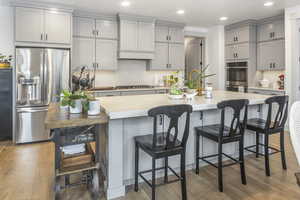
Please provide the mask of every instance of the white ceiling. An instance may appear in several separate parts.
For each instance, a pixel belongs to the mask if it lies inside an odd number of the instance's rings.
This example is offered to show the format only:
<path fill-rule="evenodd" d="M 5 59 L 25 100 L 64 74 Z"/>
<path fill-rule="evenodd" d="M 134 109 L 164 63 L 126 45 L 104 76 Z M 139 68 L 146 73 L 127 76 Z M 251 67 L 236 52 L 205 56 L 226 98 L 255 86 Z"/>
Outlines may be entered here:
<path fill-rule="evenodd" d="M 275 6 L 269 7 L 264 7 L 263 5 L 267 0 L 128 0 L 131 2 L 131 6 L 126 8 L 121 7 L 119 3 L 123 0 L 46 0 L 34 0 L 40 2 L 62 3 L 77 9 L 89 11 L 94 11 L 102 13 L 113 14 L 120 12 L 130 13 L 139 15 L 152 16 L 162 19 L 183 22 L 190 26 L 197 26 L 206 27 L 224 23 L 228 24 L 248 19 L 259 19 L 276 15 L 283 13 L 284 8 L 293 6 L 300 5 L 300 0 L 273 0 Z M 175 13 L 179 9 L 184 9 L 185 13 L 182 17 Z M 220 22 L 219 18 L 223 16 L 229 17 L 227 22 Z"/>

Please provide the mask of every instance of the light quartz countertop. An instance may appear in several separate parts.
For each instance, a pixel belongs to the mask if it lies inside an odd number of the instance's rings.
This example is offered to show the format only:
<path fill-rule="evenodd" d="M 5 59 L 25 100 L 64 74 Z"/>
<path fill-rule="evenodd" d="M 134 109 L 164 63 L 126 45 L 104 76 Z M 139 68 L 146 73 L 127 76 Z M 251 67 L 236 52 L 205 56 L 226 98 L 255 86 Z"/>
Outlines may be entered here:
<path fill-rule="evenodd" d="M 122 96 L 100 97 L 98 98 L 102 107 L 110 119 L 118 119 L 147 116 L 147 111 L 154 107 L 166 105 L 185 104 L 190 104 L 193 106 L 193 110 L 196 111 L 215 109 L 217 108 L 217 103 L 225 100 L 238 99 L 247 99 L 250 101 L 250 105 L 263 104 L 266 99 L 272 96 L 259 94 L 245 93 L 234 92 L 224 91 L 213 91 L 213 99 L 207 99 L 203 96 L 197 96 L 192 100 L 188 100 L 184 99 L 180 100 L 172 100 L 168 98 L 167 94 L 136 95 L 132 96 Z"/>

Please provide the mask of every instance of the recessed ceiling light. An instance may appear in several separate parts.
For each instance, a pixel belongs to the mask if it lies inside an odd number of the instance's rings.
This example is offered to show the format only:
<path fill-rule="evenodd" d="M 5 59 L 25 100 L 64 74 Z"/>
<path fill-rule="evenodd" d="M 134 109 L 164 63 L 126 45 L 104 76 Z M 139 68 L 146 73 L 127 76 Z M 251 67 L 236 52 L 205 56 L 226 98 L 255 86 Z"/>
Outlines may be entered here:
<path fill-rule="evenodd" d="M 265 1 L 264 6 L 269 7 L 274 5 L 274 2 L 270 1 L 267 2 L 266 3 Z"/>
<path fill-rule="evenodd" d="M 182 10 L 177 10 L 177 14 L 182 15 L 186 12 L 185 11 L 181 9 Z"/>
<path fill-rule="evenodd" d="M 121 2 L 121 6 L 125 7 L 129 7 L 131 4 L 131 2 L 126 0 Z"/>
<path fill-rule="evenodd" d="M 220 19 L 219 17 L 220 21 L 225 21 L 229 18 L 225 17 L 220 17 Z"/>

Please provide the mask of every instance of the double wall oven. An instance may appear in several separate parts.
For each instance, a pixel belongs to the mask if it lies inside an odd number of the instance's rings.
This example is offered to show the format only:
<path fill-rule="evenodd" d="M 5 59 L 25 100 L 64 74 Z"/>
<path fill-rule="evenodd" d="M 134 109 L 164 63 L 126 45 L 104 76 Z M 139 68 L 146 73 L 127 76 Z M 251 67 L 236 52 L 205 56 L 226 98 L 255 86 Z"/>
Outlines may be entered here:
<path fill-rule="evenodd" d="M 229 91 L 234 91 L 247 92 L 248 84 L 248 62 L 230 62 L 226 64 L 226 89 Z"/>

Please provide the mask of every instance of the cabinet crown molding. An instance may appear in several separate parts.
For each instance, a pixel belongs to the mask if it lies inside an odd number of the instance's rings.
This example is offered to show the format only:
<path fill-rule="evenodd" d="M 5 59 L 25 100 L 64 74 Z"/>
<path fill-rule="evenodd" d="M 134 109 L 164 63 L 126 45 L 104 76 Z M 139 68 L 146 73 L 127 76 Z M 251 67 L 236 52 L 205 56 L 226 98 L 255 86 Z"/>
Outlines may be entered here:
<path fill-rule="evenodd" d="M 163 20 L 157 20 L 156 23 L 156 25 L 161 26 L 165 26 L 174 27 L 183 28 L 187 25 L 184 23 L 175 22 Z"/>
<path fill-rule="evenodd" d="M 284 15 L 281 14 L 281 15 L 274 16 L 262 19 L 258 21 L 258 25 L 260 25 L 273 22 L 275 21 L 284 20 Z"/>
<path fill-rule="evenodd" d="M 117 21 L 117 15 L 102 14 L 100 13 L 86 11 L 78 10 L 74 10 L 73 15 L 75 17 L 90 18 L 98 20 L 102 20 Z"/>
<path fill-rule="evenodd" d="M 10 2 L 10 6 L 15 7 L 19 7 L 32 8 L 48 10 L 53 11 L 64 12 L 73 13 L 73 8 L 68 7 L 62 4 L 54 4 L 38 2 L 30 1 L 20 0 L 22 1 L 14 1 Z"/>
<path fill-rule="evenodd" d="M 154 17 L 144 16 L 135 15 L 120 13 L 118 13 L 118 16 L 119 20 L 123 20 L 136 21 L 146 22 L 155 23 L 156 19 Z"/>
<path fill-rule="evenodd" d="M 253 20 L 249 19 L 251 20 L 246 20 L 239 22 L 235 23 L 225 26 L 225 30 L 229 30 L 245 26 L 255 26 L 259 23 L 258 22 L 257 20 Z"/>

